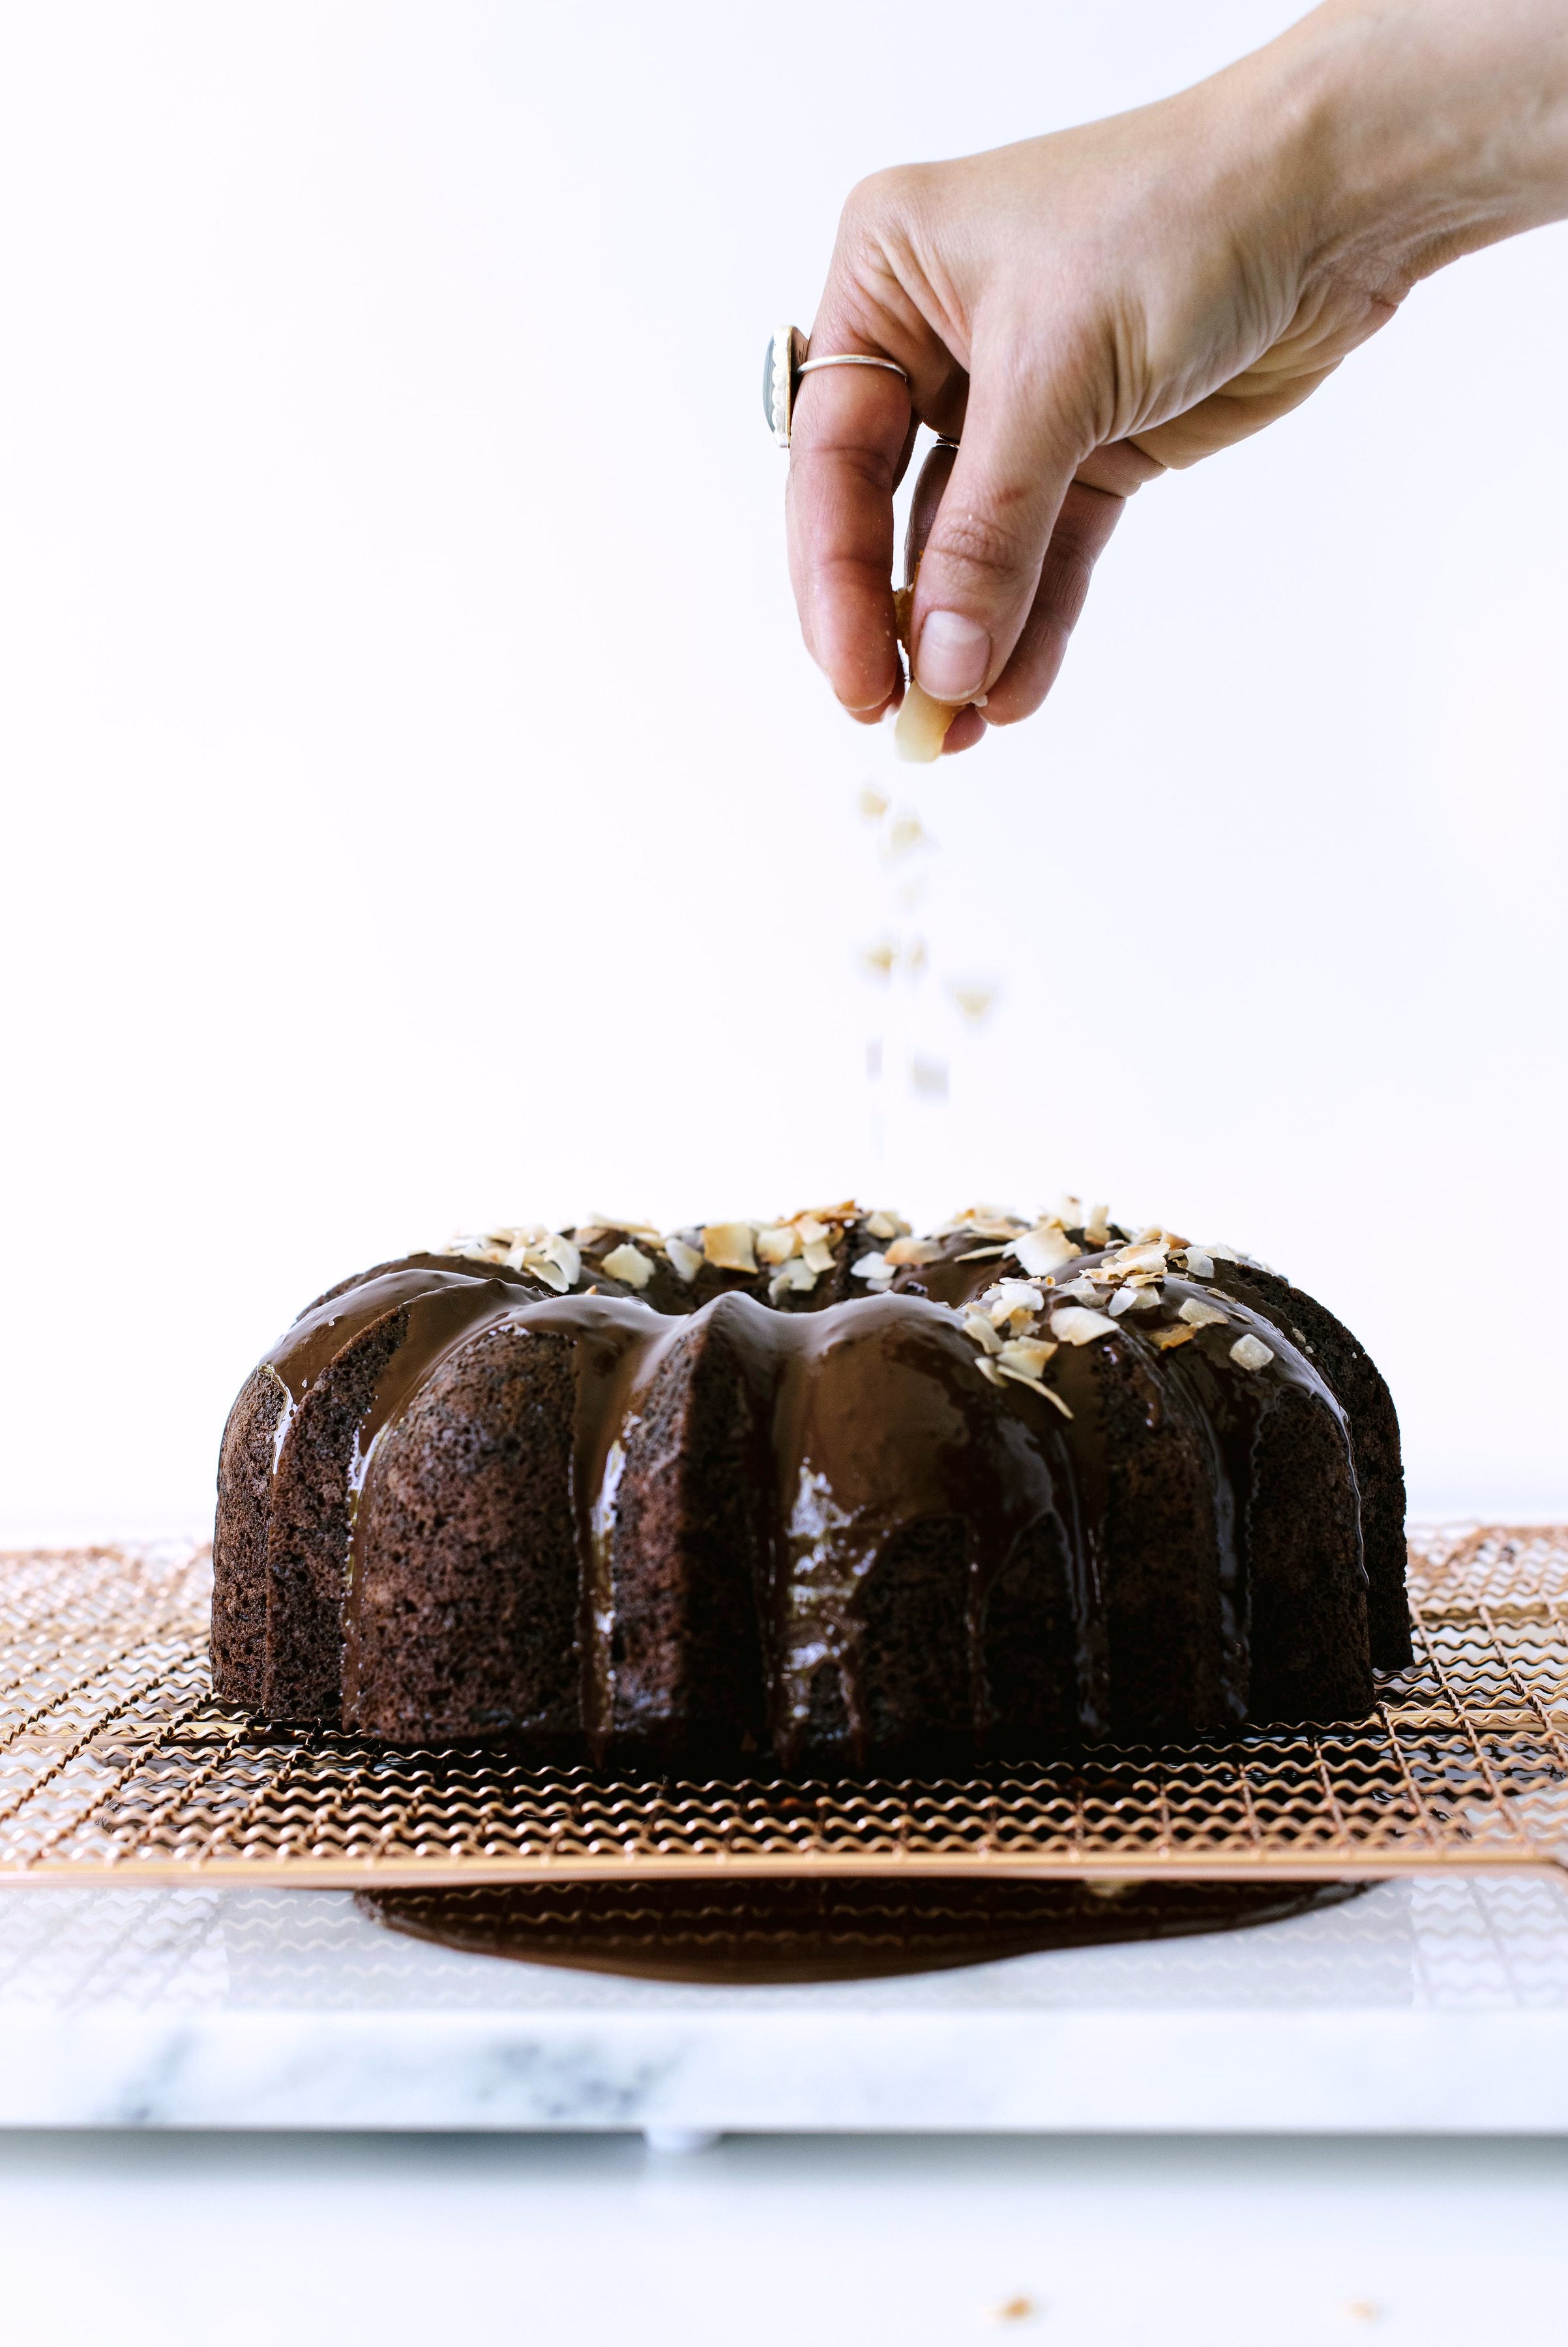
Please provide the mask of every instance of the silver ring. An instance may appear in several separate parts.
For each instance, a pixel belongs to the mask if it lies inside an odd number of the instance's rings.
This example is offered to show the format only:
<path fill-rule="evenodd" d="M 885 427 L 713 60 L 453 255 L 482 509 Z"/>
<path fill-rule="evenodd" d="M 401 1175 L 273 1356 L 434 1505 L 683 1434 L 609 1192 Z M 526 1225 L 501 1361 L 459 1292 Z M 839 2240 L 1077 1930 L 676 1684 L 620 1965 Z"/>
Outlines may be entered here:
<path fill-rule="evenodd" d="M 843 354 L 806 359 L 796 371 L 802 375 L 815 369 L 835 366 L 855 365 L 886 369 L 897 374 L 909 386 L 910 376 L 900 365 L 886 358 L 855 354 Z"/>
<path fill-rule="evenodd" d="M 867 366 L 894 373 L 912 390 L 908 373 L 890 359 L 861 354 L 843 354 L 807 358 L 807 339 L 796 326 L 777 327 L 766 348 L 763 387 L 764 415 L 779 447 L 790 446 L 794 406 L 802 376 L 814 370 L 840 365 Z"/>

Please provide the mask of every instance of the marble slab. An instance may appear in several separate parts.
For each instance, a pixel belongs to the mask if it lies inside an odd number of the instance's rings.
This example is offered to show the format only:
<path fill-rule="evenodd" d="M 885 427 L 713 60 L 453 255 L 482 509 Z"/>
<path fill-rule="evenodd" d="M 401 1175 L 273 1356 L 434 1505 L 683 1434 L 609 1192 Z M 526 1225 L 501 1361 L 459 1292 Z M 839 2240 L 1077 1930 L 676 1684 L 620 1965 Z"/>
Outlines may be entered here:
<path fill-rule="evenodd" d="M 1048 1952 L 932 1976 L 808 1986 L 706 1987 L 629 1981 L 440 1950 L 388 1932 L 331 1891 L 21 1888 L 0 1891 L 0 2125 L 80 2127 L 641 2130 L 672 2146 L 733 2130 L 1060 2130 L 1568 2132 L 1568 1885 L 1525 1877 L 1430 1877 L 1378 1886 L 1358 1900 L 1282 1923 L 1188 1940 Z"/>

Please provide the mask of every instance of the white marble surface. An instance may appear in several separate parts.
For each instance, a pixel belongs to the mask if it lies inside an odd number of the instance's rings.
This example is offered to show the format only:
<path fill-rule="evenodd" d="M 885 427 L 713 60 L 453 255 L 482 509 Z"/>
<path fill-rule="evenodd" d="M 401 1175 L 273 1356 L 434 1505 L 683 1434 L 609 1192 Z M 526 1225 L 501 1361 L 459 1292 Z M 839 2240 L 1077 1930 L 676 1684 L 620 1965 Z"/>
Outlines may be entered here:
<path fill-rule="evenodd" d="M 13 1889 L 0 1891 L 0 2123 L 15 2127 L 654 2130 L 1233 2130 L 1568 2133 L 1568 1887 L 1542 1880 L 1450 1878 L 1386 1884 L 1347 1904 L 1280 1924 L 1189 1940 L 1046 1953 L 935 1976 L 804 1987 L 707 1988 L 627 1981 L 446 1952 L 389 1932 L 358 1913 L 346 1892 Z"/>
<path fill-rule="evenodd" d="M 628 2137 L 56 2133 L 0 2134 L 0 2296 L 7 2340 L 77 2347 L 1557 2347 L 1568 2301 L 1568 2144 L 1549 2138 L 734 2137 L 697 2159 L 661 2159 Z"/>

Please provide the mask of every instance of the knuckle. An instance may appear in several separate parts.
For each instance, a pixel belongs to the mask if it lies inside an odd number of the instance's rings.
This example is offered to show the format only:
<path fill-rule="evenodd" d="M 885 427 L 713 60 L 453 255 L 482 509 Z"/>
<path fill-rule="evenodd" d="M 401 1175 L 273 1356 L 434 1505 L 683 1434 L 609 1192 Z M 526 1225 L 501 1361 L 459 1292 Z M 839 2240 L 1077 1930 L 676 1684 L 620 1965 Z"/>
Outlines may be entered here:
<path fill-rule="evenodd" d="M 990 516 L 975 512 L 949 517 L 940 514 L 926 545 L 926 560 L 934 558 L 970 578 L 979 586 L 1010 586 L 1033 567 L 1034 559 L 1023 536 Z"/>
<path fill-rule="evenodd" d="M 856 184 L 845 203 L 844 220 L 863 231 L 871 230 L 905 219 L 916 204 L 922 174 L 920 166 L 895 165 L 872 173 Z"/>

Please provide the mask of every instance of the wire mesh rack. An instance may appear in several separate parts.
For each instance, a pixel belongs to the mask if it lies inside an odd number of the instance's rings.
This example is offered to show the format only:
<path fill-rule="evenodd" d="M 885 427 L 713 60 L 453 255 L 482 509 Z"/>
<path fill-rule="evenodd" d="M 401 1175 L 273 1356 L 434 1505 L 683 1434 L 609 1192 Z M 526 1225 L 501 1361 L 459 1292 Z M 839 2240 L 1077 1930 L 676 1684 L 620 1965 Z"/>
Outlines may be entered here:
<path fill-rule="evenodd" d="M 388 1747 L 349 1735 L 264 1724 L 213 1700 L 205 1654 L 211 1565 L 206 1550 L 167 1544 L 0 1554 L 0 1881 L 37 1883 L 265 1881 L 319 1887 L 820 1873 L 1153 1880 L 1369 1879 L 1437 1869 L 1568 1870 L 1568 1528 L 1439 1527 L 1411 1540 L 1412 1668 L 1382 1682 L 1375 1713 L 1352 1723 L 1249 1727 L 1233 1737 L 1169 1748 L 1097 1746 L 1030 1765 L 1000 1764 L 964 1779 L 856 1783 L 640 1779 L 524 1767 L 496 1747 Z"/>

